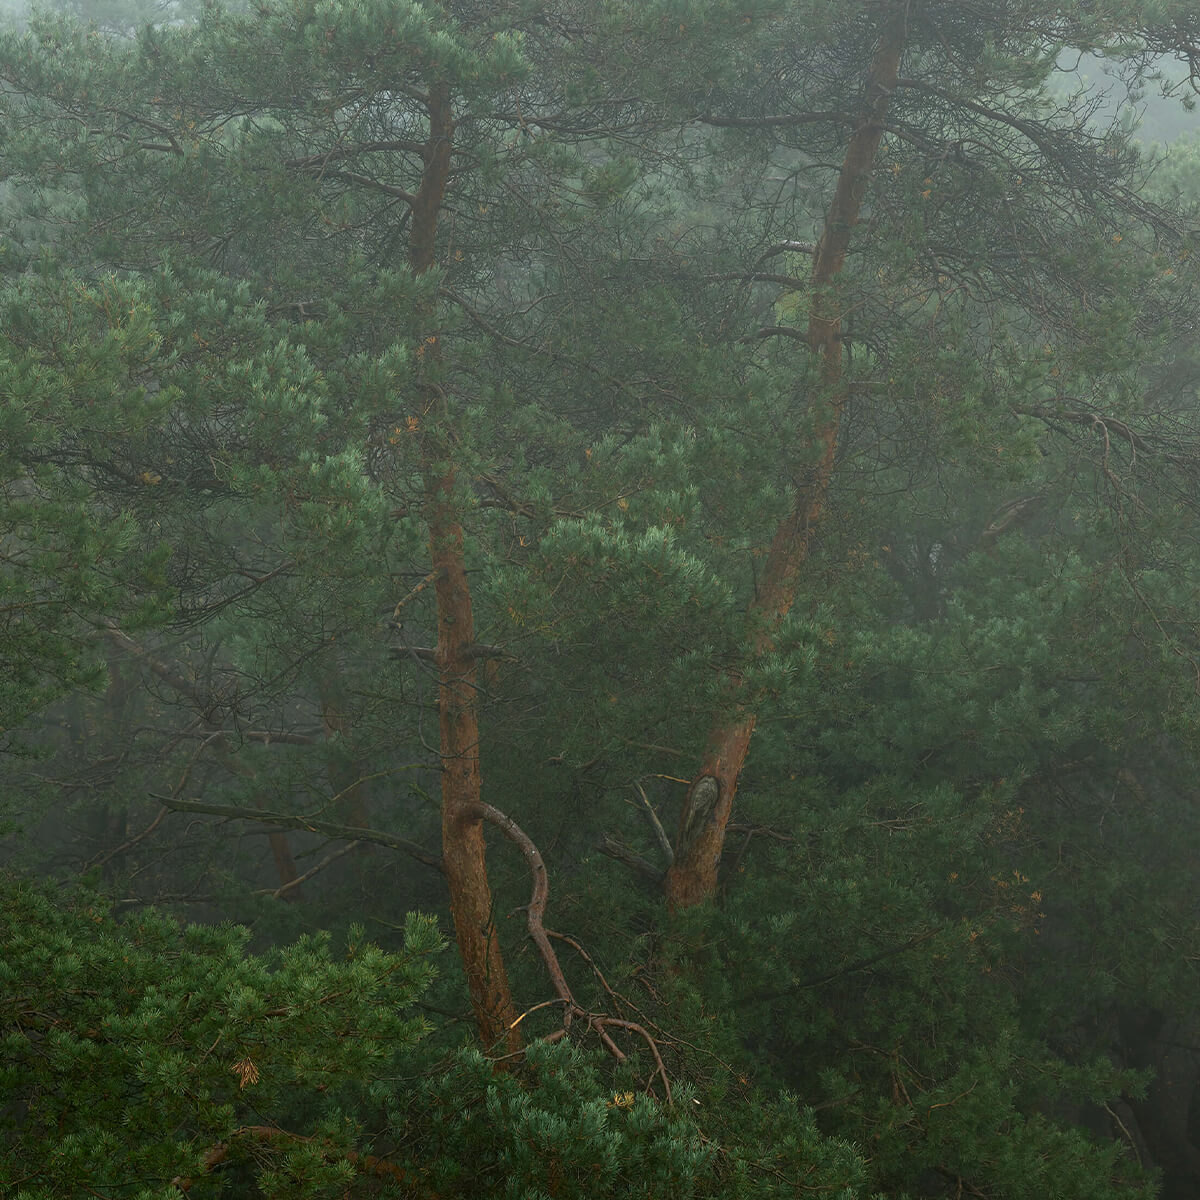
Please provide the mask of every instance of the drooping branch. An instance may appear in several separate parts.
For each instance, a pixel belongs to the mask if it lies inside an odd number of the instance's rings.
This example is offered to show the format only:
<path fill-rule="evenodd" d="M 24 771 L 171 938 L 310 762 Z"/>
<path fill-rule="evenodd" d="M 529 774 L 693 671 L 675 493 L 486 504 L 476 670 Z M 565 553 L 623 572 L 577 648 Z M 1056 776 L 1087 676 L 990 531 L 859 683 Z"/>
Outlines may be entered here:
<path fill-rule="evenodd" d="M 717 114 L 708 112 L 699 114 L 694 118 L 698 123 L 718 128 L 741 128 L 750 129 L 791 128 L 815 124 L 852 125 L 855 118 L 849 113 L 830 110 L 804 112 L 788 114 L 769 114 L 747 117 Z"/>

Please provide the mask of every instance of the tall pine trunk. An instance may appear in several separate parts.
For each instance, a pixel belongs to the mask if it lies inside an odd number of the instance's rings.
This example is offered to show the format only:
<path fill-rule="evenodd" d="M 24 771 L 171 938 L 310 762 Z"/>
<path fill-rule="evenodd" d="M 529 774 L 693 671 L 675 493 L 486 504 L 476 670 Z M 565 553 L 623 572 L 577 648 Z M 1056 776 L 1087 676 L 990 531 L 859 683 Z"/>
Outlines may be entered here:
<path fill-rule="evenodd" d="M 482 820 L 475 814 L 482 799 L 479 745 L 477 669 L 469 648 L 474 640 L 472 601 L 464 554 L 464 538 L 456 492 L 452 448 L 444 438 L 424 427 L 421 431 L 426 515 L 434 571 L 438 629 L 436 659 L 438 669 L 443 858 L 457 940 L 480 1036 L 485 1048 L 516 1053 L 521 1047 L 514 1005 L 494 921 Z M 428 94 L 429 127 L 421 183 L 412 205 L 409 264 L 416 275 L 434 266 L 437 223 L 449 179 L 454 128 L 449 86 L 433 81 Z M 427 412 L 422 419 L 435 427 L 446 420 L 441 392 L 432 385 L 425 390 Z M 430 367 L 440 359 L 440 344 L 435 330 L 425 336 L 423 360 Z"/>
<path fill-rule="evenodd" d="M 812 303 L 806 343 L 819 362 L 820 400 L 826 411 L 814 434 L 818 456 L 808 480 L 797 488 L 791 510 L 776 529 L 757 594 L 748 609 L 747 657 L 752 659 L 770 649 L 777 629 L 794 602 L 799 574 L 808 557 L 814 528 L 824 509 L 832 475 L 845 398 L 841 334 L 841 308 L 834 288 L 860 211 L 882 135 L 890 97 L 896 83 L 905 37 L 905 20 L 902 12 L 886 25 L 869 68 L 864 118 L 851 135 L 814 259 L 812 274 Z M 676 909 L 696 904 L 715 895 L 722 851 L 740 773 L 749 749 L 756 722 L 755 698 L 748 694 L 741 673 L 731 672 L 728 678 L 731 708 L 712 728 L 700 770 L 692 783 L 682 813 L 674 861 L 665 883 L 668 905 Z"/>

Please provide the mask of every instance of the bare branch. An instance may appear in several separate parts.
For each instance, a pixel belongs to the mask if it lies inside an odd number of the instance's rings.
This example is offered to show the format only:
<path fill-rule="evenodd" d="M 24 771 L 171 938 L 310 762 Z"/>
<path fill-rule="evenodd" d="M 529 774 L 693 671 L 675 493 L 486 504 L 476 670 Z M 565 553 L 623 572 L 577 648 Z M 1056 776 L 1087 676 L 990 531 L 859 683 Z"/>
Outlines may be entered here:
<path fill-rule="evenodd" d="M 441 574 L 442 569 L 438 566 L 424 577 L 404 596 L 395 605 L 392 615 L 392 621 L 397 619 L 402 608 L 428 586 L 436 581 Z"/>
<path fill-rule="evenodd" d="M 664 856 L 668 868 L 674 863 L 674 850 L 662 824 L 639 781 L 634 781 L 631 785 L 641 801 L 642 808 L 654 832 Z"/>
<path fill-rule="evenodd" d="M 441 872 L 441 861 L 418 844 L 392 834 L 376 830 L 346 826 L 331 822 L 262 810 L 214 804 L 193 800 L 184 800 L 150 793 L 151 797 L 170 809 L 177 811 L 194 812 L 217 816 L 230 820 L 249 820 L 280 827 L 318 833 L 330 838 L 370 842 L 400 851 Z"/>
<path fill-rule="evenodd" d="M 288 891 L 299 886 L 310 879 L 330 865 L 355 849 L 362 843 L 359 839 L 348 843 L 324 858 L 313 867 L 295 879 L 289 881 L 273 891 L 269 889 L 265 892 L 255 894 L 269 894 L 276 899 L 282 898 Z"/>
<path fill-rule="evenodd" d="M 694 120 L 701 124 L 723 128 L 786 128 L 814 124 L 855 125 L 855 118 L 846 113 L 834 111 L 814 111 L 805 113 L 764 115 L 759 117 L 738 117 L 707 113 L 697 114 Z"/>
<path fill-rule="evenodd" d="M 647 878 L 655 884 L 661 885 L 666 871 L 657 867 L 628 847 L 621 841 L 609 834 L 605 834 L 597 847 L 599 852 L 622 863 L 635 872 Z"/>
<path fill-rule="evenodd" d="M 575 1000 L 550 940 L 551 935 L 543 925 L 549 890 L 545 864 L 535 844 L 513 820 L 501 811 L 481 801 L 473 801 L 462 805 L 463 816 L 485 821 L 498 829 L 522 854 L 532 878 L 532 893 L 525 911 L 529 935 L 538 950 L 558 998 L 564 1005 L 563 1028 L 548 1037 L 547 1041 L 560 1040 L 568 1031 L 573 1018 L 580 1018 L 618 1062 L 624 1062 L 627 1056 L 613 1040 L 608 1029 L 619 1029 L 635 1034 L 645 1042 L 655 1062 L 655 1074 L 662 1080 L 667 1104 L 672 1104 L 672 1094 L 668 1075 L 655 1038 L 646 1027 L 636 1022 L 585 1010 Z M 525 1013 L 516 1020 L 524 1020 Z"/>

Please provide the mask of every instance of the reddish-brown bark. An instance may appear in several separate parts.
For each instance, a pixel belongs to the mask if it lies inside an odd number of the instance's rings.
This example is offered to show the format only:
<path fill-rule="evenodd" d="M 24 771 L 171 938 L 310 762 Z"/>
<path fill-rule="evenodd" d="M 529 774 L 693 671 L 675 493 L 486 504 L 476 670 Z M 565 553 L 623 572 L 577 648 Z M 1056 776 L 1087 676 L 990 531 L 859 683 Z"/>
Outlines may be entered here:
<path fill-rule="evenodd" d="M 861 207 L 884 128 L 884 122 L 904 46 L 905 24 L 902 14 L 885 27 L 870 68 L 865 117 L 851 135 L 812 268 L 813 297 L 806 342 L 819 361 L 820 401 L 825 410 L 814 435 L 819 455 L 808 479 L 797 488 L 792 508 L 776 529 L 756 596 L 748 610 L 747 656 L 751 658 L 769 650 L 776 630 L 794 602 L 799 574 L 809 554 L 813 530 L 824 508 L 832 475 L 845 396 L 842 380 L 841 310 L 835 287 Z M 697 904 L 715 894 L 720 860 L 737 786 L 755 726 L 754 698 L 747 695 L 741 675 L 732 672 L 728 680 L 733 707 L 710 732 L 706 754 L 683 807 L 675 861 L 665 878 L 668 905 L 675 909 Z M 714 804 L 708 780 L 715 780 L 718 790 Z"/>
<path fill-rule="evenodd" d="M 472 602 L 464 555 L 464 540 L 455 488 L 455 471 L 445 441 L 436 433 L 438 392 L 430 385 L 425 420 L 434 428 L 422 430 L 425 496 L 438 620 L 436 663 L 438 669 L 443 858 L 457 940 L 481 1039 L 486 1048 L 512 1054 L 522 1048 L 515 1010 L 494 922 L 483 828 L 478 809 L 482 793 L 479 754 L 478 697 Z M 449 177 L 454 126 L 449 88 L 435 81 L 429 88 L 429 133 L 425 148 L 421 185 L 413 201 L 409 259 L 414 272 L 420 274 L 434 266 L 438 217 Z M 428 367 L 438 361 L 440 347 L 435 331 L 423 342 L 423 360 Z"/>

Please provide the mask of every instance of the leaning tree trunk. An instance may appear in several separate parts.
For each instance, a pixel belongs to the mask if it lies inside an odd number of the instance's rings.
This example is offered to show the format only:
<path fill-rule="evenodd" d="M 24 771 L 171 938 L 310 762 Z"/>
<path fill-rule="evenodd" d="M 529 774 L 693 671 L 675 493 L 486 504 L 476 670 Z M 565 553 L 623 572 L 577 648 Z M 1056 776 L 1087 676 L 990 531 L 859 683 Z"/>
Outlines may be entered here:
<path fill-rule="evenodd" d="M 806 341 L 818 361 L 824 415 L 814 435 L 819 456 L 808 480 L 797 489 L 791 509 L 774 533 L 760 587 L 748 610 L 747 657 L 752 658 L 770 649 L 776 632 L 794 602 L 799 574 L 809 554 L 813 531 L 824 509 L 832 474 L 845 397 L 842 375 L 841 308 L 834 290 L 860 210 L 882 134 L 891 93 L 896 83 L 906 33 L 903 13 L 886 26 L 870 66 L 864 118 L 851 135 L 811 270 L 813 299 Z M 682 909 L 715 895 L 721 854 L 738 782 L 756 724 L 755 701 L 747 692 L 742 675 L 735 671 L 728 675 L 731 708 L 710 731 L 707 750 L 683 808 L 673 864 L 665 883 L 669 907 Z"/>
<path fill-rule="evenodd" d="M 486 1048 L 514 1052 L 522 1048 L 513 1002 L 496 930 L 486 864 L 486 850 L 481 817 L 477 669 L 470 648 L 474 639 L 472 602 L 464 555 L 464 545 L 451 448 L 435 429 L 446 417 L 439 390 L 426 388 L 428 428 L 421 429 L 426 514 L 435 584 L 438 628 L 436 662 L 438 668 L 443 857 L 457 941 L 482 1042 Z M 424 167 L 420 187 L 411 206 L 410 265 L 417 275 L 434 266 L 437 222 L 449 178 L 454 127 L 449 87 L 437 81 L 429 86 L 429 131 L 423 154 Z M 440 344 L 435 332 L 425 337 L 423 362 L 430 366 L 440 360 Z"/>

